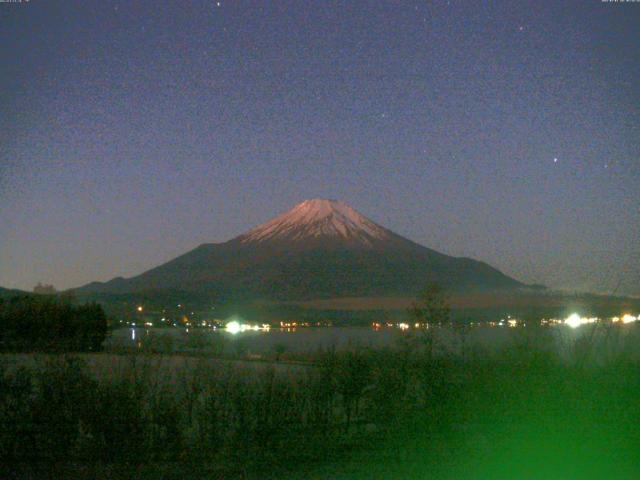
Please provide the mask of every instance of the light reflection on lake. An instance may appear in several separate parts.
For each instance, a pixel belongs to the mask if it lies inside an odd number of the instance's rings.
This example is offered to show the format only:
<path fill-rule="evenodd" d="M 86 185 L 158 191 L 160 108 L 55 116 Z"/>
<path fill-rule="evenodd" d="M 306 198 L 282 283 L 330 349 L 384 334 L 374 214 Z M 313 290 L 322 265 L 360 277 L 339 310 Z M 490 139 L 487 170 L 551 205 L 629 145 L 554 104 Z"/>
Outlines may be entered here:
<path fill-rule="evenodd" d="M 162 351 L 209 351 L 241 354 L 246 355 L 260 355 L 280 350 L 295 353 L 315 352 L 321 349 L 334 348 L 338 350 L 356 347 L 382 348 L 396 345 L 409 338 L 422 335 L 420 330 L 410 330 L 406 332 L 393 328 L 384 328 L 377 330 L 366 327 L 307 327 L 295 329 L 282 329 L 276 328 L 266 331 L 257 331 L 249 330 L 234 334 L 223 330 L 202 329 L 154 328 L 134 327 L 115 330 L 105 344 L 106 348 L 153 346 Z M 465 336 L 446 328 L 441 328 L 433 331 L 438 343 L 442 348 L 455 351 L 460 349 L 463 344 L 468 348 L 496 349 L 515 341 L 521 340 L 533 331 L 528 328 L 515 328 L 480 326 L 469 329 Z M 591 331 L 589 326 L 573 329 L 563 326 L 555 326 L 547 329 L 534 330 L 538 339 L 554 341 L 561 351 L 572 346 L 576 339 Z M 638 338 L 638 329 L 631 326 L 623 326 L 616 329 L 617 335 L 605 334 L 604 326 L 600 331 L 609 343 L 617 341 L 622 342 L 622 337 L 628 337 L 627 333 L 633 331 Z M 625 335 L 618 334 L 625 331 Z"/>

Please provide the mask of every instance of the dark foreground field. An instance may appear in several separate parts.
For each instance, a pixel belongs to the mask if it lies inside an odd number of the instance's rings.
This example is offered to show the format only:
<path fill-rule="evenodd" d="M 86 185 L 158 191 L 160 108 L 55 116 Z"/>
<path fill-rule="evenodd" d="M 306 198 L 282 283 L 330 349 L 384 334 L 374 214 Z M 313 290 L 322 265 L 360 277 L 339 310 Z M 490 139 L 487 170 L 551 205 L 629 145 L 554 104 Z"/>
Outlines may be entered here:
<path fill-rule="evenodd" d="M 238 364 L 207 359 L 135 355 L 117 357 L 97 353 L 87 356 L 57 355 L 26 357 L 4 356 L 0 380 L 0 478 L 199 478 L 372 479 L 640 479 L 640 366 L 630 351 L 638 347 L 630 343 L 607 355 L 590 334 L 570 347 L 572 354 L 559 356 L 547 328 L 527 331 L 503 349 L 489 352 L 471 346 L 456 356 L 430 355 L 429 338 L 414 338 L 387 349 L 317 353 L 311 366 L 301 367 Z M 627 335 L 627 342 L 635 342 L 637 335 Z"/>

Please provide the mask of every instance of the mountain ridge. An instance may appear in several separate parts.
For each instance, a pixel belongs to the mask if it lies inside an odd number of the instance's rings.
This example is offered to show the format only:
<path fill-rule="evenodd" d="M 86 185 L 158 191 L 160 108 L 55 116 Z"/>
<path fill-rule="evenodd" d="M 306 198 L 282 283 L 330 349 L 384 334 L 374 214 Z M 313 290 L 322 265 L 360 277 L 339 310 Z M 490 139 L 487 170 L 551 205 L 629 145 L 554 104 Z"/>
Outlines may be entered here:
<path fill-rule="evenodd" d="M 217 298 L 267 298 L 283 300 L 368 295 L 415 294 L 428 282 L 437 282 L 452 290 L 463 289 L 480 290 L 523 287 L 521 283 L 483 262 L 463 257 L 451 257 L 407 239 L 377 224 L 343 202 L 323 199 L 310 199 L 260 225 L 223 243 L 205 243 L 186 253 L 139 275 L 127 279 L 119 277 L 104 283 L 93 282 L 75 290 L 79 292 L 101 292 L 120 293 L 177 290 L 207 292 Z"/>

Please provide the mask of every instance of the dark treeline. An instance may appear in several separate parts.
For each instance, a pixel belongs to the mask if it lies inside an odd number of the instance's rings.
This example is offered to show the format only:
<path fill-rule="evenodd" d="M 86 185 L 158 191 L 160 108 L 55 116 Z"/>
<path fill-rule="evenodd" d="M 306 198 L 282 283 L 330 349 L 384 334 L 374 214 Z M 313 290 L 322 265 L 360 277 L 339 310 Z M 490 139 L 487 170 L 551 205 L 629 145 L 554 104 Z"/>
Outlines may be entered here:
<path fill-rule="evenodd" d="M 7 351 L 61 351 L 84 352 L 100 350 L 107 333 L 107 319 L 101 306 L 97 304 L 74 305 L 67 299 L 46 295 L 25 295 L 4 299 L 0 298 L 0 349 Z"/>
<path fill-rule="evenodd" d="M 390 350 L 358 349 L 318 353 L 314 365 L 291 370 L 269 367 L 235 367 L 201 358 L 179 365 L 175 357 L 135 355 L 116 357 L 103 355 L 91 357 L 104 363 L 102 370 L 87 366 L 79 356 L 42 356 L 28 361 L 8 363 L 0 373 L 0 434 L 1 478 L 333 478 L 535 479 L 564 478 L 597 479 L 638 478 L 640 467 L 640 366 L 627 355 L 608 358 L 607 362 L 585 362 L 582 353 L 567 361 L 556 355 L 544 330 L 495 353 L 471 349 L 461 356 L 435 356 L 412 339 Z M 577 354 L 584 350 L 585 344 L 575 344 Z"/>

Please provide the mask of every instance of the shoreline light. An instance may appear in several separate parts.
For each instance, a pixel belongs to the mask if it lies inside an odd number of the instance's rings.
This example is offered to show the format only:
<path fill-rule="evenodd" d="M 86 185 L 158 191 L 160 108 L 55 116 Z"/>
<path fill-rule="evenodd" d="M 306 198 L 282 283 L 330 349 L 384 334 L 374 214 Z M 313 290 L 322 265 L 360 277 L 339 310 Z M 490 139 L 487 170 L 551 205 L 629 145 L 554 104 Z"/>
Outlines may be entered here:
<path fill-rule="evenodd" d="M 596 317 L 582 317 L 575 312 L 565 319 L 564 323 L 572 328 L 577 328 L 582 325 L 594 323 L 599 319 Z"/>
<path fill-rule="evenodd" d="M 270 326 L 265 326 L 261 327 L 257 325 L 241 324 L 237 321 L 230 321 L 225 325 L 225 329 L 228 333 L 235 334 L 247 331 L 257 331 L 264 330 L 266 331 L 270 329 Z"/>
<path fill-rule="evenodd" d="M 615 323 L 620 322 L 626 324 L 632 323 L 639 319 L 640 319 L 640 315 L 638 318 L 630 314 L 625 314 L 621 317 L 613 317 L 611 321 Z"/>
<path fill-rule="evenodd" d="M 232 321 L 227 323 L 225 327 L 226 331 L 232 334 L 236 334 L 240 332 L 241 330 L 241 325 L 236 321 Z"/>

